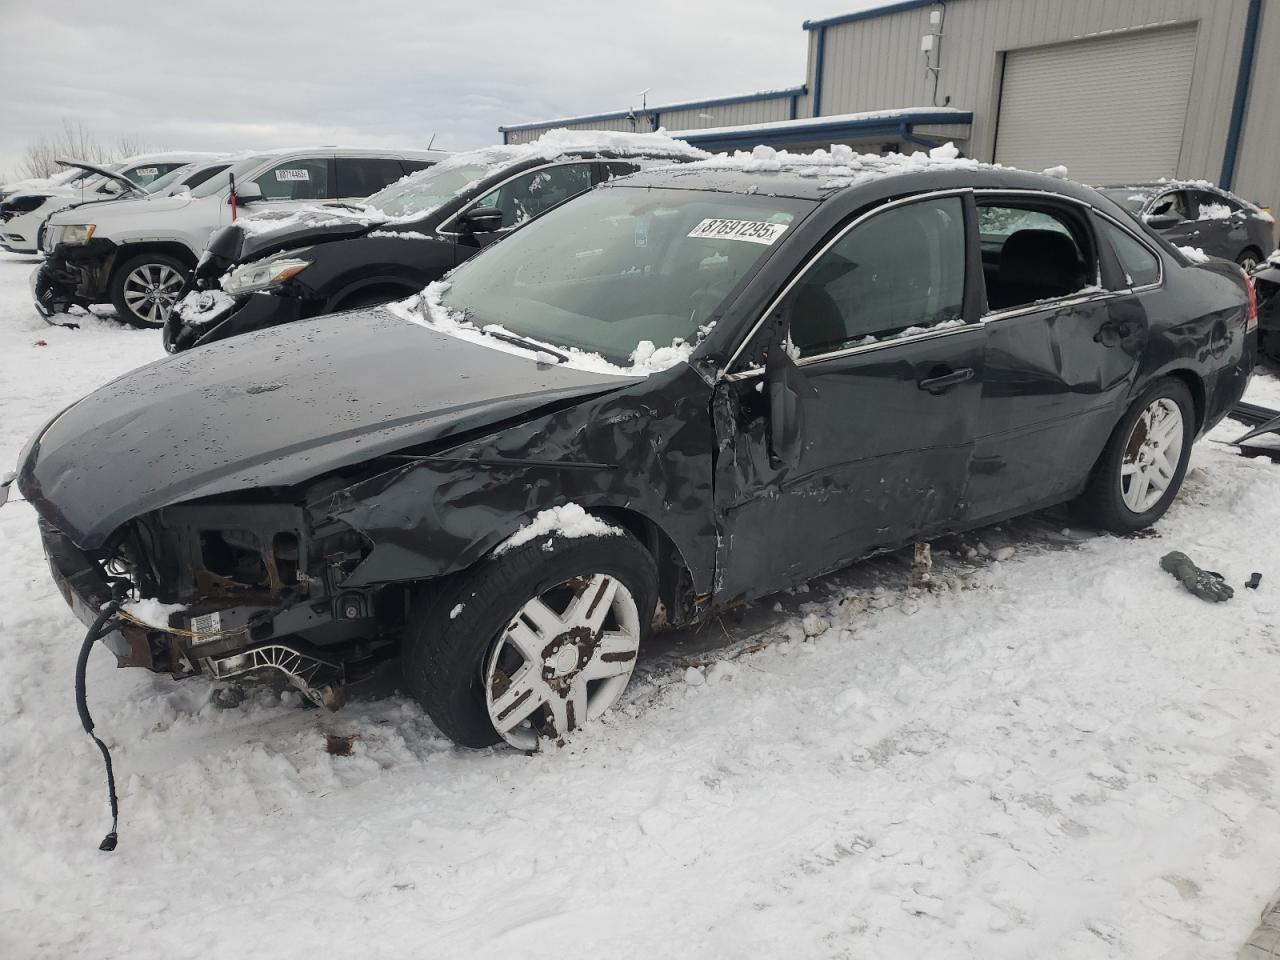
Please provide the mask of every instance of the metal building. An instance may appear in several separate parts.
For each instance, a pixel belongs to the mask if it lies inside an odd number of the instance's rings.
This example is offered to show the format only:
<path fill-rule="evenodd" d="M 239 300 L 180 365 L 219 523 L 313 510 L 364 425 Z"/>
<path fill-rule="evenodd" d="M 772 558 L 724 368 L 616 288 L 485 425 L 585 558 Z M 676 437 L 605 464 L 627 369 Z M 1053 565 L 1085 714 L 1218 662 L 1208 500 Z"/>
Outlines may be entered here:
<path fill-rule="evenodd" d="M 802 24 L 809 40 L 806 83 L 789 89 L 501 127 L 505 142 L 524 142 L 556 127 L 634 130 L 663 128 L 711 150 L 738 149 L 762 143 L 799 150 L 846 142 L 860 149 L 907 149 L 953 140 L 967 155 L 1030 169 L 1066 164 L 1072 178 L 1097 183 L 1175 177 L 1211 180 L 1280 211 L 1280 60 L 1257 54 L 1280 49 L 1280 0 L 908 0 L 875 9 Z"/>

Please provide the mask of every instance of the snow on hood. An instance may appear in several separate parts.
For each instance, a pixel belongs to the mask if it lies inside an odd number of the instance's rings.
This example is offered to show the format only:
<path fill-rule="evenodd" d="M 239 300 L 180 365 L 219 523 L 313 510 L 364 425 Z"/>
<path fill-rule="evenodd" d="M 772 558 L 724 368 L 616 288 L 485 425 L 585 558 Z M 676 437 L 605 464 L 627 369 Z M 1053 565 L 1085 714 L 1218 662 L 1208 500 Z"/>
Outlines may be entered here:
<path fill-rule="evenodd" d="M 809 153 L 793 153 L 758 144 L 751 152 L 736 151 L 732 154 L 722 153 L 688 165 L 691 169 L 734 170 L 746 172 L 787 172 L 806 177 L 823 178 L 822 188 L 837 189 L 886 176 L 941 168 L 956 169 L 998 169 L 999 165 L 988 164 L 969 158 L 961 158 L 953 142 L 949 142 L 925 152 L 919 151 L 909 155 L 893 153 L 883 155 L 857 153 L 848 145 L 833 145 L 830 151 L 819 149 Z"/>
<path fill-rule="evenodd" d="M 449 281 L 437 281 L 428 285 L 422 293 L 402 301 L 386 305 L 385 309 L 401 319 L 471 342 L 484 345 L 493 349 L 592 373 L 633 377 L 660 372 L 688 360 L 697 344 L 678 339 L 669 346 L 658 346 L 648 340 L 639 341 L 630 356 L 631 364 L 625 367 L 610 362 L 598 353 L 590 353 L 575 347 L 545 342 L 520 334 L 520 338 L 546 347 L 545 351 L 526 348 L 491 335 L 511 333 L 499 324 L 487 324 L 481 328 L 465 319 L 463 314 L 444 305 L 441 298 L 450 286 Z M 704 338 L 711 328 L 709 324 L 698 331 Z M 561 362 L 555 353 L 568 355 L 568 361 Z"/>
<path fill-rule="evenodd" d="M 342 206 L 334 204 L 316 204 L 288 210 L 267 211 L 237 218 L 236 223 L 247 236 L 257 236 L 276 232 L 323 225 L 336 222 L 345 222 L 371 226 L 386 222 L 389 218 L 379 210 L 357 204 Z"/>

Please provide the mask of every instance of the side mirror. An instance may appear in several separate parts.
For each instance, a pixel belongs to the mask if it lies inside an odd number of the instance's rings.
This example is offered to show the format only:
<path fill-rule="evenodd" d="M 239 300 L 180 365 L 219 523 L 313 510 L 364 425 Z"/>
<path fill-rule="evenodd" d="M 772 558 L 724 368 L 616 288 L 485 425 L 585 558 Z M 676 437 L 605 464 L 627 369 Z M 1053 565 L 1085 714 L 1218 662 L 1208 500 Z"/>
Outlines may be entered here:
<path fill-rule="evenodd" d="M 1144 220 L 1147 225 L 1156 230 L 1165 230 L 1176 226 L 1183 220 L 1175 214 L 1169 213 L 1159 213 L 1157 214 L 1149 214 L 1144 217 Z"/>
<path fill-rule="evenodd" d="M 250 181 L 236 184 L 234 191 L 237 204 L 247 204 L 264 201 L 264 196 L 260 187 L 256 182 Z"/>
<path fill-rule="evenodd" d="M 108 180 L 99 187 L 99 192 L 115 195 L 122 192 L 122 187 L 120 183 L 114 180 Z"/>
<path fill-rule="evenodd" d="M 766 360 L 765 379 L 769 403 L 769 458 L 775 466 L 791 467 L 798 463 L 803 449 L 804 422 L 802 398 L 816 396 L 816 392 L 781 343 L 774 343 Z"/>
<path fill-rule="evenodd" d="M 474 234 L 492 233 L 502 228 L 504 219 L 504 213 L 496 207 L 488 206 L 478 206 L 472 208 L 464 214 L 460 220 L 460 225 L 464 231 Z"/>

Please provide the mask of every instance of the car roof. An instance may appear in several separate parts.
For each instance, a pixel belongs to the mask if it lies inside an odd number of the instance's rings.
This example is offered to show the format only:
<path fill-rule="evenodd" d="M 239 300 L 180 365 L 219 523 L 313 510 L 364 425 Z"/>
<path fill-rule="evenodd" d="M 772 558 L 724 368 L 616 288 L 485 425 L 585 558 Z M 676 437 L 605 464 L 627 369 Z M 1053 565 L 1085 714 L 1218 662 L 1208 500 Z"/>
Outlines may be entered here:
<path fill-rule="evenodd" d="M 900 189 L 902 193 L 965 188 L 1044 192 L 1107 208 L 1108 212 L 1121 209 L 1087 185 L 1054 175 L 1024 171 L 952 156 L 855 154 L 851 149 L 837 146 L 831 152 L 819 150 L 811 154 L 795 154 L 758 147 L 752 154 L 718 155 L 708 160 L 652 168 L 612 182 L 606 186 L 629 187 L 658 187 L 772 195 L 821 202 L 846 191 Z"/>

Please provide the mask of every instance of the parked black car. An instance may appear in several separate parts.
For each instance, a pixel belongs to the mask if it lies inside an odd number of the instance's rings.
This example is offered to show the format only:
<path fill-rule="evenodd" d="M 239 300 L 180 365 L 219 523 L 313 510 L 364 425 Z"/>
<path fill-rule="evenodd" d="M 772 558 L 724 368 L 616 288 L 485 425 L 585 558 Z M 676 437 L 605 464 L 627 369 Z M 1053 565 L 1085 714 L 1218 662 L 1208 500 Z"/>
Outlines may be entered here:
<path fill-rule="evenodd" d="M 409 296 L 525 221 L 603 181 L 636 172 L 644 167 L 707 156 L 686 144 L 655 134 L 569 134 L 559 131 L 533 143 L 489 148 L 455 155 L 429 170 L 383 189 L 358 206 L 330 204 L 269 218 L 249 218 L 227 226 L 212 238 L 194 276 L 193 289 L 175 306 L 164 328 L 164 346 L 172 353 L 254 330 L 334 312 L 389 302 Z"/>
<path fill-rule="evenodd" d="M 1101 187 L 1100 191 L 1176 245 L 1200 249 L 1207 255 L 1236 262 L 1248 271 L 1275 250 L 1274 220 L 1269 213 L 1243 199 L 1203 181 L 1161 181 L 1143 184 Z"/>
<path fill-rule="evenodd" d="M 621 695 L 660 601 L 665 622 L 684 625 L 875 553 L 1072 499 L 1090 523 L 1124 532 L 1155 522 L 1177 494 L 1193 443 L 1242 396 L 1253 364 L 1254 317 L 1242 271 L 1219 260 L 1195 265 L 1090 188 L 1030 173 L 902 158 L 787 159 L 738 163 L 726 158 L 637 174 L 581 195 L 491 247 L 412 303 L 257 332 L 139 368 L 59 413 L 23 451 L 18 486 L 35 507 L 55 580 L 82 618 L 94 614 L 114 579 L 137 597 L 185 605 L 165 627 L 130 622 L 110 640 L 123 665 L 218 678 L 279 669 L 317 701 L 380 658 L 401 654 L 404 681 L 443 731 L 462 744 L 534 746 L 604 712 Z"/>

